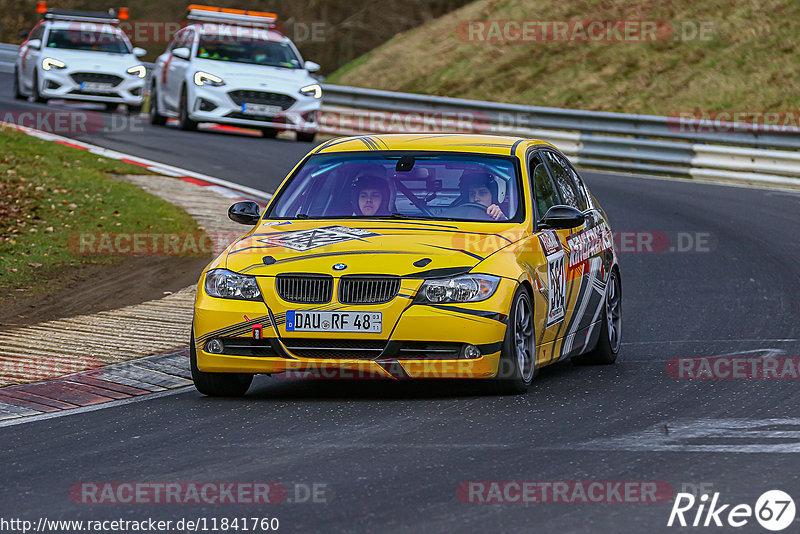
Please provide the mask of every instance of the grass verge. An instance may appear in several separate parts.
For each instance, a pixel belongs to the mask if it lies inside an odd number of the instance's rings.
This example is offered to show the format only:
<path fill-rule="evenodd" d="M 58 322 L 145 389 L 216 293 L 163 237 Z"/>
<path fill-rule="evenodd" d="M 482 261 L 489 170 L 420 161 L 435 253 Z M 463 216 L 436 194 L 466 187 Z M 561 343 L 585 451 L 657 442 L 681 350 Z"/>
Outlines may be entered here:
<path fill-rule="evenodd" d="M 62 270 L 71 266 L 98 264 L 110 265 L 121 260 L 120 256 L 75 254 L 67 245 L 71 234 L 85 232 L 131 232 L 168 233 L 197 231 L 197 224 L 185 211 L 132 185 L 112 179 L 109 174 L 150 174 L 146 169 L 26 135 L 11 129 L 0 127 L 0 291 L 34 296 L 47 294 L 59 289 L 57 281 Z"/>

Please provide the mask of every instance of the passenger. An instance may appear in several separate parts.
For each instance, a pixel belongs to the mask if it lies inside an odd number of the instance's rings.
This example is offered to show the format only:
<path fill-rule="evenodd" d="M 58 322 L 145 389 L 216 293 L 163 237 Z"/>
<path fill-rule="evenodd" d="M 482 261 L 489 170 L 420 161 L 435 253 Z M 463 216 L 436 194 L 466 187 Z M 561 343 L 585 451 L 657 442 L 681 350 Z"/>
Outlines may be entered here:
<path fill-rule="evenodd" d="M 507 217 L 499 206 L 498 195 L 498 185 L 495 178 L 489 172 L 475 172 L 462 175 L 459 185 L 462 192 L 462 199 L 459 203 L 469 202 L 479 204 L 486 207 L 486 214 L 494 220 L 507 220 Z"/>
<path fill-rule="evenodd" d="M 366 216 L 379 216 L 390 215 L 388 207 L 390 198 L 390 193 L 388 185 L 384 179 L 373 175 L 363 175 L 358 178 L 355 183 L 353 189 L 353 207 L 355 215 Z"/>

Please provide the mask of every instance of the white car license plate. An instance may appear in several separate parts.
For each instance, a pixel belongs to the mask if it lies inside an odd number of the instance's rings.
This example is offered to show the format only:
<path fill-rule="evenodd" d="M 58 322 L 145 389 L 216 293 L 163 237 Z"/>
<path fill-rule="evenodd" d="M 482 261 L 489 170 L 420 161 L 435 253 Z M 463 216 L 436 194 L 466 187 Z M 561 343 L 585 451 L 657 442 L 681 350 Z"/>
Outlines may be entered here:
<path fill-rule="evenodd" d="M 80 90 L 86 92 L 106 92 L 110 90 L 113 86 L 112 84 L 95 82 L 81 82 L 80 86 Z"/>
<path fill-rule="evenodd" d="M 306 332 L 353 332 L 380 333 L 382 329 L 382 312 L 361 312 L 357 311 L 345 312 L 317 311 L 288 311 L 286 315 L 286 331 L 291 332 L 299 331 Z"/>
<path fill-rule="evenodd" d="M 273 116 L 277 114 L 282 111 L 281 106 L 276 106 L 260 104 L 246 103 L 242 103 L 242 113 L 249 115 L 269 116 Z"/>

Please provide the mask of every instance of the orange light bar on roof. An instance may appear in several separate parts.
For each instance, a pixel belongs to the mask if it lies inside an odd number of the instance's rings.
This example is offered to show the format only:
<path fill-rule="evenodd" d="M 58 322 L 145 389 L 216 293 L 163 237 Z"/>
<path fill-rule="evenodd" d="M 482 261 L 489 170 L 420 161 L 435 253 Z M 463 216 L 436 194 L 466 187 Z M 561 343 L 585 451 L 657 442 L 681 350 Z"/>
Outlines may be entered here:
<path fill-rule="evenodd" d="M 36 8 L 36 12 L 40 14 L 43 14 L 47 12 L 47 8 L 46 1 L 38 1 L 37 4 Z"/>
<path fill-rule="evenodd" d="M 128 20 L 129 18 L 129 8 L 127 7 L 121 7 L 118 14 L 117 18 L 120 20 Z"/>
<path fill-rule="evenodd" d="M 277 14 L 268 12 L 234 9 L 192 4 L 188 6 L 187 11 L 195 10 L 238 15 L 242 15 L 269 18 L 277 20 Z"/>

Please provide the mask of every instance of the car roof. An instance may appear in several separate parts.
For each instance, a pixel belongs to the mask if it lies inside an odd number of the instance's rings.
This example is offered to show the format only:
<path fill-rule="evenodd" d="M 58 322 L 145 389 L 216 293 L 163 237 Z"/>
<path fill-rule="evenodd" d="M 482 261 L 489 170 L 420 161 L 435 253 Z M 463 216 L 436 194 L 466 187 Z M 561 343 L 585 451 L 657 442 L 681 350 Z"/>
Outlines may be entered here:
<path fill-rule="evenodd" d="M 279 32 L 263 28 L 254 28 L 243 26 L 229 24 L 209 23 L 197 22 L 190 25 L 194 27 L 200 34 L 207 35 L 226 35 L 248 37 L 256 37 L 272 41 L 280 42 L 289 39 Z"/>
<path fill-rule="evenodd" d="M 424 151 L 463 152 L 494 155 L 514 155 L 520 147 L 527 149 L 530 146 L 554 146 L 544 141 L 517 137 L 475 134 L 431 134 L 391 134 L 356 136 L 333 139 L 319 146 L 313 153 L 331 153 L 372 150 L 393 151 Z"/>

